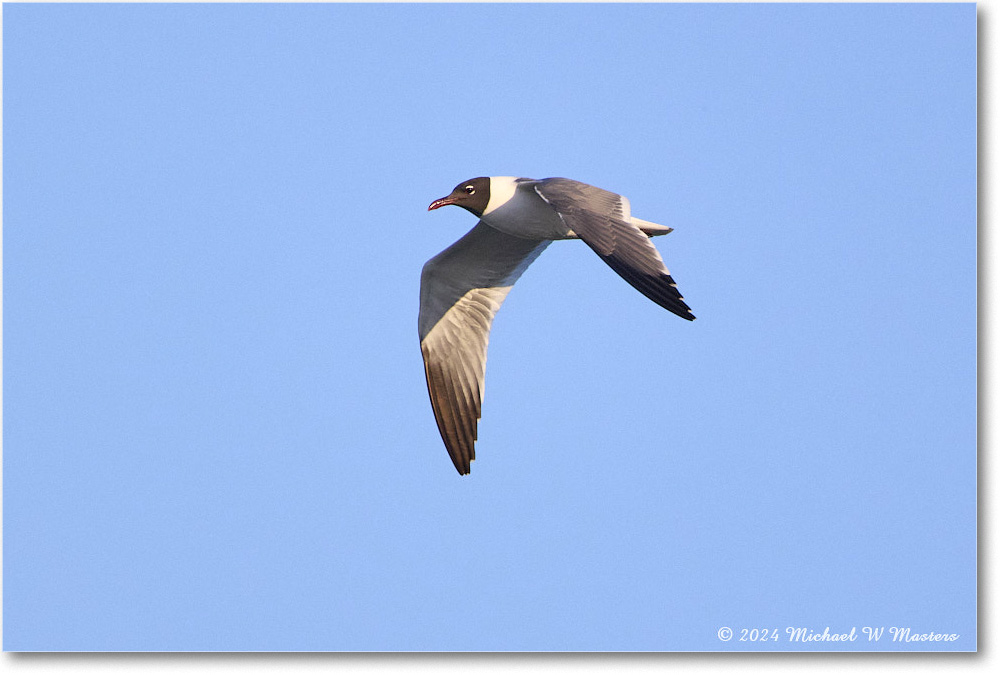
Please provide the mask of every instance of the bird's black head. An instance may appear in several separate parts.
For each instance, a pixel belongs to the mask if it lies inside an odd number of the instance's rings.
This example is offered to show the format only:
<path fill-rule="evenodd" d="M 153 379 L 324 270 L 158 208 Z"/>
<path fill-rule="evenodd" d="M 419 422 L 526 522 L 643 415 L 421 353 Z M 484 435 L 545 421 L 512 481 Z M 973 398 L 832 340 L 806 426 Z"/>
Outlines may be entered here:
<path fill-rule="evenodd" d="M 432 210 L 449 205 L 458 205 L 480 218 L 486 209 L 490 199 L 490 177 L 477 177 L 458 184 L 448 196 L 434 201 L 429 205 L 428 210 Z"/>

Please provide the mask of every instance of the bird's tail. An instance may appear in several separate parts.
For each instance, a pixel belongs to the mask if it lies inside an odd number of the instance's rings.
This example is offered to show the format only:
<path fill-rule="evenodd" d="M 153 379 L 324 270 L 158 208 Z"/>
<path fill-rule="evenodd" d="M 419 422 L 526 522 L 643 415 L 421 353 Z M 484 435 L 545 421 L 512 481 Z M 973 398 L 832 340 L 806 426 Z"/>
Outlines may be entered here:
<path fill-rule="evenodd" d="M 673 228 L 643 220 L 635 217 L 631 217 L 631 222 L 641 230 L 649 237 L 664 235 L 673 231 Z"/>

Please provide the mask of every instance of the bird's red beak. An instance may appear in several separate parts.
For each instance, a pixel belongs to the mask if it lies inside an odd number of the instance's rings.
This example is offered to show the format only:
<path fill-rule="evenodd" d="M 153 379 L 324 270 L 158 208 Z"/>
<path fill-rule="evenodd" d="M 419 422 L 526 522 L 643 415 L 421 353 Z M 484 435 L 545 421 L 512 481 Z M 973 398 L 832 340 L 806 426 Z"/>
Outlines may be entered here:
<path fill-rule="evenodd" d="M 445 206 L 454 204 L 456 202 L 452 199 L 447 197 L 445 198 L 441 198 L 434 201 L 428 206 L 428 211 L 434 210 Z"/>

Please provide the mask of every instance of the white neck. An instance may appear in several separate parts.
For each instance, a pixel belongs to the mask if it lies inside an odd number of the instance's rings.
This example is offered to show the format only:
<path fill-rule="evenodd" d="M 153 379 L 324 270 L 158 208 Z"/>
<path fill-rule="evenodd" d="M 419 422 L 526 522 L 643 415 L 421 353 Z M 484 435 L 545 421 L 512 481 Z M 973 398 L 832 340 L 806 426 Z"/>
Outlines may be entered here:
<path fill-rule="evenodd" d="M 516 177 L 504 176 L 490 177 L 490 198 L 486 208 L 483 212 L 484 216 L 490 213 L 507 202 L 514 196 L 516 189 Z"/>

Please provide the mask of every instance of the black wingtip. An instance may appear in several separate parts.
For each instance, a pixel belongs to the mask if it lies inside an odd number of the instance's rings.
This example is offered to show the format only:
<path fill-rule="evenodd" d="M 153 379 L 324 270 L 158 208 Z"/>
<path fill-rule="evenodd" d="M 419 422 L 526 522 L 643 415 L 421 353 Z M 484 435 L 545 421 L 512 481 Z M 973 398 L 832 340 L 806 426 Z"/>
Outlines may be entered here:
<path fill-rule="evenodd" d="M 657 302 L 660 306 L 681 318 L 689 321 L 693 321 L 697 318 L 686 307 L 682 310 L 673 306 L 669 306 L 661 302 Z"/>

